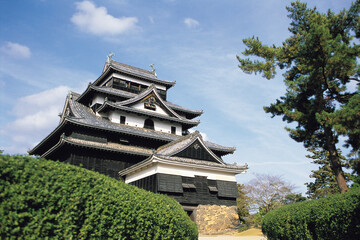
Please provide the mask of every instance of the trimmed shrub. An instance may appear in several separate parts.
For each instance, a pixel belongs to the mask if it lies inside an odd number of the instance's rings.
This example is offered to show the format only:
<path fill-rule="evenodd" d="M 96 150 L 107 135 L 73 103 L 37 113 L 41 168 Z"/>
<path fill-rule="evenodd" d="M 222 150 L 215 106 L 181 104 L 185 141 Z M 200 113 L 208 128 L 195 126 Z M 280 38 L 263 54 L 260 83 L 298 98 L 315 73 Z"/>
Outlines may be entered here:
<path fill-rule="evenodd" d="M 195 223 L 191 221 L 178 202 L 164 195 L 156 194 L 137 188 L 101 174 L 68 164 L 29 157 L 0 155 L 0 239 L 44 239 L 48 238 L 67 239 L 197 239 L 197 228 Z"/>
<path fill-rule="evenodd" d="M 360 189 L 343 194 L 339 194 L 325 198 L 288 205 L 272 211 L 265 215 L 262 222 L 262 230 L 269 240 L 277 239 L 288 240 L 296 240 L 315 239 L 319 240 L 326 239 L 338 240 L 347 239 L 360 239 Z"/>

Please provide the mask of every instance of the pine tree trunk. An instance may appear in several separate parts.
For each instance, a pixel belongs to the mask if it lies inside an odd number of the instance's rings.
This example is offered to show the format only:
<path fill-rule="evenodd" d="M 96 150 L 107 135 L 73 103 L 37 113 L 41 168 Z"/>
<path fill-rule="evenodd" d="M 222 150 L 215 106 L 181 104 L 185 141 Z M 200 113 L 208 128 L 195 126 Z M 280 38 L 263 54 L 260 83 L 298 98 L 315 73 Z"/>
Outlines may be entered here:
<path fill-rule="evenodd" d="M 335 176 L 336 181 L 338 185 L 339 189 L 341 193 L 344 193 L 348 191 L 348 187 L 345 180 L 344 173 L 342 169 L 340 160 L 336 147 L 335 142 L 336 144 L 335 137 L 331 128 L 325 128 L 326 146 L 327 149 L 329 153 L 329 156 L 330 166 Z"/>

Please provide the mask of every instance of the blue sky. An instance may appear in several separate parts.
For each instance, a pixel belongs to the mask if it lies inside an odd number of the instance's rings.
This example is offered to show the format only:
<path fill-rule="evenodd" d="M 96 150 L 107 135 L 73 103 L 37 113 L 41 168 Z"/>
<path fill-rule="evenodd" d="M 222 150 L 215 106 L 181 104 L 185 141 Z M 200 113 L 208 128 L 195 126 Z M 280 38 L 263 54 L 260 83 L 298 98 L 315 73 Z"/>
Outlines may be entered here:
<path fill-rule="evenodd" d="M 285 8 L 292 1 L 282 0 L 225 0 L 221 1 L 185 0 L 139 1 L 121 0 L 83 1 L 55 0 L 0 0 L 0 148 L 11 154 L 24 154 L 57 126 L 66 95 L 69 90 L 81 92 L 100 75 L 109 51 L 115 52 L 114 60 L 134 66 L 150 70 L 149 64 L 154 64 L 159 79 L 176 81 L 176 85 L 168 93 L 168 100 L 183 106 L 204 111 L 197 129 L 203 133 L 207 140 L 227 146 L 236 146 L 236 153 L 223 158 L 228 163 L 249 164 L 248 172 L 237 177 L 238 183 L 245 183 L 254 177 L 254 173 L 278 174 L 297 187 L 296 192 L 306 192 L 304 183 L 310 181 L 311 170 L 318 168 L 304 155 L 308 154 L 300 143 L 294 142 L 283 128 L 287 125 L 278 118 L 273 118 L 263 112 L 263 107 L 273 102 L 285 92 L 281 75 L 270 81 L 264 79 L 259 75 L 248 75 L 240 72 L 236 58 L 244 49 L 242 38 L 257 36 L 266 44 L 279 44 L 289 36 L 287 12 Z M 336 12 L 350 6 L 351 0 L 319 0 L 306 2 L 312 7 L 316 4 L 318 11 L 325 12 L 329 8 Z"/>

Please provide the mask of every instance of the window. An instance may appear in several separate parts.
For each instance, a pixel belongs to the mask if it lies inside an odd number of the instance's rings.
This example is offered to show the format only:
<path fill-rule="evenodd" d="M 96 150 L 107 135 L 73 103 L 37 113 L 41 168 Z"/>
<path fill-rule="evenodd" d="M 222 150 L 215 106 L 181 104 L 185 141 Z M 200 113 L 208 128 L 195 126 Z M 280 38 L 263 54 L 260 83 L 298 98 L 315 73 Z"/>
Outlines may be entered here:
<path fill-rule="evenodd" d="M 171 134 L 176 134 L 176 127 L 172 126 L 171 127 Z"/>
<path fill-rule="evenodd" d="M 196 186 L 194 184 L 188 183 L 182 183 L 182 187 L 185 188 L 192 189 L 196 189 Z"/>
<path fill-rule="evenodd" d="M 121 124 L 125 124 L 126 118 L 125 116 L 120 116 L 120 122 Z"/>
<path fill-rule="evenodd" d="M 216 186 L 208 186 L 210 192 L 215 192 L 213 193 L 218 192 L 218 190 Z"/>
<path fill-rule="evenodd" d="M 121 89 L 129 87 L 128 86 L 126 81 L 118 79 L 115 78 L 112 82 L 113 82 L 112 87 L 117 89 Z"/>
<path fill-rule="evenodd" d="M 153 120 L 149 119 L 146 119 L 144 123 L 144 128 L 149 129 L 155 130 L 154 129 L 154 124 Z"/>

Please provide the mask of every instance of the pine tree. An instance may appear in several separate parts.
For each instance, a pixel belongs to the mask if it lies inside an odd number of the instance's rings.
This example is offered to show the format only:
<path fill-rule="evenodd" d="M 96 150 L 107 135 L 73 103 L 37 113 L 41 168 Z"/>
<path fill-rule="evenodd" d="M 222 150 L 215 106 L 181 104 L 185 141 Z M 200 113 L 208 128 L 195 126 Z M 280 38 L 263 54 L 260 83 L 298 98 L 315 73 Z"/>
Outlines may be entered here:
<path fill-rule="evenodd" d="M 318 149 L 311 147 L 307 150 L 313 154 L 305 156 L 312 159 L 313 159 L 313 163 L 320 165 L 318 170 L 313 170 L 310 176 L 311 178 L 315 178 L 314 182 L 304 183 L 307 187 L 307 191 L 306 193 L 310 199 L 315 199 L 339 193 L 339 189 L 337 186 L 336 180 L 334 174 L 331 169 L 330 164 L 328 157 L 328 152 L 321 149 Z M 342 155 L 340 150 L 338 148 L 338 151 L 342 167 L 349 169 L 350 165 L 349 161 Z M 347 182 L 352 179 L 352 175 L 348 173 L 344 173 Z"/>
<path fill-rule="evenodd" d="M 255 60 L 248 58 L 238 58 L 242 70 L 247 73 L 262 73 L 265 78 L 270 79 L 275 77 L 277 68 L 285 70 L 284 77 L 284 82 L 287 88 L 286 93 L 269 106 L 264 108 L 265 112 L 270 113 L 274 116 L 282 116 L 287 123 L 297 122 L 297 126 L 293 128 L 286 128 L 292 139 L 303 143 L 306 148 L 313 147 L 327 151 L 331 169 L 334 174 L 338 187 L 342 193 L 348 190 L 337 146 L 339 133 L 349 137 L 349 144 L 354 151 L 358 151 L 356 141 L 351 142 L 353 137 L 359 136 L 356 127 L 358 123 L 354 125 L 348 123 L 356 120 L 359 111 L 346 118 L 341 118 L 351 99 L 358 99 L 359 90 L 352 91 L 348 86 L 355 82 L 359 85 L 360 68 L 357 59 L 360 55 L 360 46 L 353 38 L 360 38 L 360 19 L 359 15 L 360 1 L 356 0 L 349 9 L 336 14 L 329 10 L 326 14 L 319 13 L 315 8 L 309 9 L 306 4 L 298 1 L 294 2 L 287 8 L 291 22 L 289 30 L 291 34 L 279 47 L 264 45 L 259 39 L 254 37 L 242 40 L 247 47 L 243 53 L 246 56 L 256 56 L 266 61 Z M 336 132 L 340 130 L 337 126 L 343 126 L 347 131 Z"/>
<path fill-rule="evenodd" d="M 239 196 L 237 199 L 237 210 L 239 217 L 240 221 L 244 223 L 245 222 L 245 218 L 249 216 L 250 215 L 249 210 L 250 212 L 250 201 L 249 197 L 246 196 L 247 193 L 245 189 L 245 185 L 243 184 L 237 184 L 238 192 L 239 192 Z"/>

